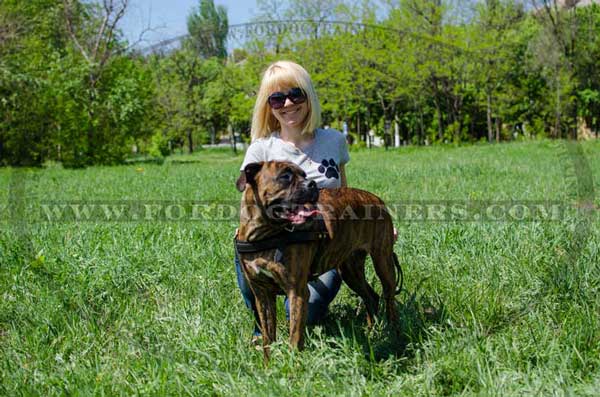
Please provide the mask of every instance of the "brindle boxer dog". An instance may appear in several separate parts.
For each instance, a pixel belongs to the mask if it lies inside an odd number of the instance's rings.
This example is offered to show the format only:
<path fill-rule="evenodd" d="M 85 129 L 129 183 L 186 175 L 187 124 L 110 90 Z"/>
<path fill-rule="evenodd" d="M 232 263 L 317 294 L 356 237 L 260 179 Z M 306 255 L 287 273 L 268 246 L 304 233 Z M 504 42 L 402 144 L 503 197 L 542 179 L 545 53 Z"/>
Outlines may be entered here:
<path fill-rule="evenodd" d="M 272 238 L 288 230 L 316 230 L 324 223 L 329 239 L 291 244 L 284 249 L 282 261 L 275 261 L 277 250 L 271 249 L 256 253 L 239 253 L 243 271 L 255 296 L 262 334 L 265 360 L 269 358 L 269 345 L 276 338 L 276 295 L 282 292 L 286 294 L 289 302 L 290 340 L 291 347 L 302 348 L 309 296 L 308 281 L 311 276 L 318 275 L 336 267 L 347 285 L 362 298 L 366 306 L 368 323 L 371 327 L 378 309 L 379 297 L 366 280 L 364 262 L 368 253 L 371 257 L 377 274 L 382 284 L 388 322 L 397 323 L 396 296 L 398 259 L 393 251 L 394 238 L 392 220 L 381 199 L 369 192 L 350 188 L 326 189 L 318 190 L 315 181 L 307 181 L 305 172 L 293 163 L 272 161 L 248 164 L 237 182 L 237 189 L 243 192 L 241 207 L 238 241 L 253 242 Z M 317 222 L 320 217 L 325 222 Z"/>

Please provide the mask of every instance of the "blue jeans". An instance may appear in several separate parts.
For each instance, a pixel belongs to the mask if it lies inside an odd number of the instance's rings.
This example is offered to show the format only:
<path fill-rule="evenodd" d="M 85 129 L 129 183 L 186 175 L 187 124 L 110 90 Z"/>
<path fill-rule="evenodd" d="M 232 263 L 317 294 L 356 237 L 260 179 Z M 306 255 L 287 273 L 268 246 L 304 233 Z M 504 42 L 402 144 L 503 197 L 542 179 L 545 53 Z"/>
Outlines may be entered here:
<path fill-rule="evenodd" d="M 309 281 L 309 294 L 307 325 L 312 325 L 319 322 L 325 317 L 329 305 L 337 294 L 340 288 L 342 280 L 337 271 L 334 269 L 323 274 L 313 281 Z M 243 274 L 237 253 L 234 259 L 238 285 L 246 305 L 253 313 L 255 318 L 254 335 L 260 335 L 259 318 L 255 305 L 255 298 Z M 289 304 L 286 296 L 285 303 L 286 316 L 289 320 Z"/>

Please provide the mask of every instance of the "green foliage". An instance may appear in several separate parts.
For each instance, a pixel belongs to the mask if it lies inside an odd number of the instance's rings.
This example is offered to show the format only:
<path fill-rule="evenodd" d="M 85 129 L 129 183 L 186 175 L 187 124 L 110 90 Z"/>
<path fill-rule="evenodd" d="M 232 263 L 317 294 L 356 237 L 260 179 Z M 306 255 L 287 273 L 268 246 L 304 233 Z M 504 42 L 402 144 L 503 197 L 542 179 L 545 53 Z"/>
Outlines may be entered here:
<path fill-rule="evenodd" d="M 157 106 L 157 128 L 177 146 L 182 147 L 186 146 L 189 152 L 193 152 L 198 142 L 205 143 L 214 143 L 217 132 L 224 130 L 227 125 L 227 116 L 231 95 L 231 82 L 226 81 L 224 77 L 224 65 L 216 58 L 203 59 L 198 57 L 192 48 L 187 45 L 167 57 L 155 56 L 148 60 L 147 67 L 152 74 L 156 85 L 155 98 Z"/>
<path fill-rule="evenodd" d="M 191 42 L 198 55 L 205 58 L 215 57 L 224 59 L 227 55 L 226 46 L 226 42 L 228 30 L 228 19 L 226 10 L 224 6 L 215 6 L 213 0 L 199 0 L 199 5 L 197 9 L 189 15 L 187 24 Z"/>
<path fill-rule="evenodd" d="M 99 163 L 106 164 L 120 163 L 131 151 L 131 144 L 149 135 L 153 95 L 154 91 L 149 73 L 137 59 L 124 56 L 109 56 L 102 67 L 86 59 L 64 30 L 64 11 L 61 3 L 37 0 L 24 5 L 20 2 L 3 2 L 0 6 L 0 16 L 6 15 L 26 21 L 27 29 L 20 32 L 14 43 L 10 43 L 0 65 L 0 109 L 2 113 L 0 128 L 0 161 L 5 164 L 24 165 L 38 165 L 47 160 L 60 160 L 67 166 L 78 167 Z M 79 13 L 73 17 L 74 22 L 92 28 L 97 22 L 94 9 L 81 5 L 72 9 Z"/>
<path fill-rule="evenodd" d="M 571 137 L 582 124 L 596 134 L 600 133 L 600 66 L 600 6 L 544 9 L 534 13 L 522 3 L 506 0 L 470 2 L 405 0 L 386 3 L 386 8 L 377 10 L 378 1 L 351 2 L 339 0 L 295 2 L 285 1 L 259 1 L 256 21 L 286 20 L 339 21 L 351 24 L 351 31 L 338 24 L 331 30 L 322 30 L 317 22 L 307 22 L 300 31 L 278 31 L 250 39 L 226 58 L 227 13 L 211 0 L 201 0 L 188 17 L 189 40 L 168 53 L 140 58 L 127 51 L 119 34 L 98 36 L 104 11 L 99 2 L 35 0 L 31 1 L 4 0 L 0 3 L 0 146 L 0 164 L 40 165 L 51 159 L 72 167 L 123 162 L 134 146 L 160 153 L 159 135 L 171 143 L 173 149 L 192 152 L 207 143 L 216 143 L 221 135 L 241 134 L 248 140 L 255 97 L 262 71 L 274 60 L 290 59 L 301 63 L 312 75 L 323 111 L 323 124 L 340 130 L 345 122 L 358 143 L 365 141 L 367 132 L 372 129 L 380 136 L 386 123 L 400 132 L 400 141 L 419 144 L 499 141 L 537 137 Z M 96 41 L 100 52 L 94 51 Z"/>
<path fill-rule="evenodd" d="M 65 165 L 77 167 L 97 163 L 105 164 L 120 163 L 131 151 L 131 147 L 135 141 L 148 135 L 150 127 L 147 122 L 150 117 L 151 101 L 153 91 L 151 81 L 147 72 L 135 60 L 123 57 L 115 60 L 103 71 L 103 80 L 92 89 L 87 85 L 86 78 L 91 71 L 87 63 L 83 62 L 76 54 L 69 54 L 49 63 L 48 86 L 44 93 L 55 100 L 53 113 L 59 116 L 55 121 L 58 132 L 57 143 L 61 147 L 56 159 L 63 161 Z"/>
<path fill-rule="evenodd" d="M 14 0 L 8 0 L 0 3 L 0 79 L 0 164 L 39 165 L 47 155 L 54 130 L 53 126 L 51 104 L 48 97 L 44 94 L 47 87 L 45 80 L 45 64 L 55 53 L 55 47 L 63 44 L 65 40 L 64 33 L 60 27 L 60 7 L 52 1 L 21 2 Z"/>
<path fill-rule="evenodd" d="M 148 150 L 148 154 L 156 158 L 168 156 L 171 152 L 169 145 L 169 141 L 166 136 L 159 132 L 151 136 L 150 142 L 150 146 Z"/>

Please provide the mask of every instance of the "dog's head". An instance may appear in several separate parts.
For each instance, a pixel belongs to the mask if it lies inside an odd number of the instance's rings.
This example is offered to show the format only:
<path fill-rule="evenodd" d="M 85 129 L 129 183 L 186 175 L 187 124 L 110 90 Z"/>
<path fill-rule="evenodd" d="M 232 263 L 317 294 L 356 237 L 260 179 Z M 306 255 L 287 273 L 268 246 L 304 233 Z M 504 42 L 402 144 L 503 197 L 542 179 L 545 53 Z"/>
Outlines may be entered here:
<path fill-rule="evenodd" d="M 306 173 L 298 166 L 289 162 L 272 161 L 247 164 L 236 184 L 239 191 L 243 192 L 251 189 L 253 195 L 244 195 L 249 199 L 255 198 L 256 204 L 264 209 L 261 216 L 267 216 L 269 222 L 284 223 L 290 223 L 296 225 L 302 224 L 319 213 L 316 208 L 319 193 L 316 182 L 306 180 Z"/>

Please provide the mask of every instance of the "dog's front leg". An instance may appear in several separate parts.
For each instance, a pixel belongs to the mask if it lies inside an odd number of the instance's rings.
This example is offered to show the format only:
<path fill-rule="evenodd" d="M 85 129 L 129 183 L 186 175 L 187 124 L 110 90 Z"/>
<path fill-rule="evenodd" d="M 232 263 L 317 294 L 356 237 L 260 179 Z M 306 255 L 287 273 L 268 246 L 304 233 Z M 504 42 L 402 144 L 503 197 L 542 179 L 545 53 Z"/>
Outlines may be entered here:
<path fill-rule="evenodd" d="M 255 291 L 255 301 L 260 320 L 263 344 L 263 350 L 265 362 L 268 361 L 270 354 L 270 344 L 275 341 L 276 337 L 276 295 L 270 291 Z"/>
<path fill-rule="evenodd" d="M 290 345 L 293 347 L 301 350 L 304 346 L 304 333 L 308 311 L 309 289 L 308 290 L 307 280 L 299 281 L 299 284 L 290 289 L 287 294 L 288 296 L 290 323 Z"/>

